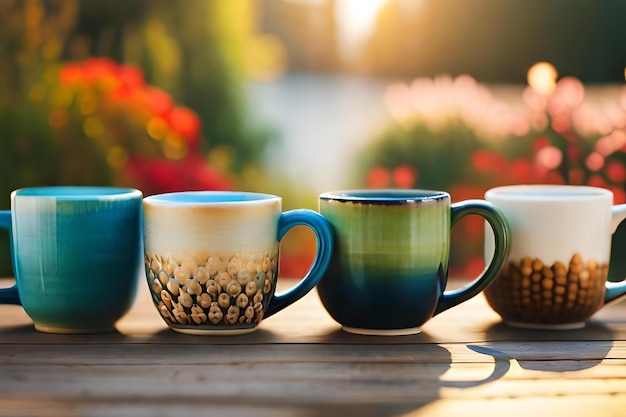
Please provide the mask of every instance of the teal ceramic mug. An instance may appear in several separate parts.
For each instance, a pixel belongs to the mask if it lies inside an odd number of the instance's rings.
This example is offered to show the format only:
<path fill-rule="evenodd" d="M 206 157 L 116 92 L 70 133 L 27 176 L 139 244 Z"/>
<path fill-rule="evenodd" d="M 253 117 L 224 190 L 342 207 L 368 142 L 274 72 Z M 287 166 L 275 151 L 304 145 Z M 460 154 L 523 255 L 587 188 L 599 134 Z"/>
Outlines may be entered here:
<path fill-rule="evenodd" d="M 154 195 L 144 198 L 144 223 L 145 271 L 154 305 L 170 328 L 176 332 L 197 335 L 237 335 L 254 331 L 261 320 L 278 312 L 307 294 L 318 282 L 329 263 L 333 245 L 332 228 L 318 212 L 304 208 L 282 212 L 282 199 L 276 195 L 230 191 L 195 191 Z M 314 232 L 317 242 L 317 251 L 313 262 L 305 276 L 287 291 L 275 295 L 279 271 L 279 249 L 281 240 L 289 230 L 298 225 L 306 226 Z"/>
<path fill-rule="evenodd" d="M 353 190 L 320 194 L 319 205 L 321 214 L 332 224 L 335 234 L 335 249 L 330 265 L 318 285 L 318 293 L 323 305 L 332 317 L 347 332 L 378 335 L 402 335 L 418 333 L 422 325 L 432 317 L 473 297 L 485 288 L 495 277 L 508 253 L 510 236 L 505 218 L 489 203 L 483 200 L 472 200 L 451 204 L 449 194 L 440 191 L 418 190 Z M 450 228 L 460 219 L 469 214 L 481 215 L 492 228 L 496 244 L 493 258 L 481 275 L 462 288 L 446 291 L 450 246 Z"/>
<path fill-rule="evenodd" d="M 135 298 L 141 265 L 141 210 L 142 192 L 128 188 L 64 186 L 24 188 L 11 193 L 11 211 L 0 211 L 0 227 L 9 230 L 13 267 L 16 283 L 13 287 L 0 289 L 0 303 L 21 304 L 39 331 L 53 333 L 91 333 L 112 331 L 116 321 L 129 310 Z"/>

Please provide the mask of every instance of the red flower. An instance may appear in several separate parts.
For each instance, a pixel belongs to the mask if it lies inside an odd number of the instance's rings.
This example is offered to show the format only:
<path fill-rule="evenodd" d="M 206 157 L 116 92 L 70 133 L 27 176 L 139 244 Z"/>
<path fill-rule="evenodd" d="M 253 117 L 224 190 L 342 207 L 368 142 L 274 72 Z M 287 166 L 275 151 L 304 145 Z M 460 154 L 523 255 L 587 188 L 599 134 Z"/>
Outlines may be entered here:
<path fill-rule="evenodd" d="M 535 154 L 541 150 L 542 149 L 550 145 L 550 142 L 548 138 L 544 136 L 540 136 L 535 139 L 535 140 L 533 144 L 533 151 Z"/>
<path fill-rule="evenodd" d="M 142 71 L 138 67 L 128 65 L 124 65 L 119 67 L 118 73 L 118 77 L 122 86 L 126 88 L 132 89 L 145 88 L 145 83 Z"/>
<path fill-rule="evenodd" d="M 381 166 L 377 166 L 372 168 L 368 175 L 367 184 L 369 188 L 384 188 L 390 186 L 390 176 L 389 171 L 385 168 Z"/>
<path fill-rule="evenodd" d="M 579 168 L 573 168 L 571 169 L 570 169 L 568 174 L 569 182 L 570 184 L 575 185 L 579 185 L 583 184 L 584 178 L 584 172 Z"/>
<path fill-rule="evenodd" d="M 416 183 L 417 175 L 413 168 L 407 165 L 400 165 L 393 170 L 393 175 L 394 181 L 397 186 L 401 188 L 411 188 Z"/>
<path fill-rule="evenodd" d="M 106 58 L 93 58 L 80 63 L 68 63 L 61 70 L 59 74 L 60 83 L 64 85 L 70 85 L 80 82 L 90 84 L 104 80 L 112 81 L 107 90 L 109 96 L 104 98 L 110 98 L 149 112 L 153 115 L 162 117 L 173 109 L 173 100 L 167 93 L 160 89 L 152 86 L 146 85 L 142 71 L 137 67 L 129 65 L 119 65 L 113 60 Z M 184 136 L 193 135 L 193 129 L 188 127 L 193 123 L 189 122 L 180 129 L 188 129 L 180 133 Z M 199 130 L 200 122 L 197 122 Z"/>
<path fill-rule="evenodd" d="M 163 159 L 145 159 L 135 155 L 130 157 L 125 169 L 126 174 L 148 195 L 158 193 L 168 192 L 208 190 L 228 190 L 230 186 L 229 181 L 210 166 L 199 155 L 190 155 L 179 161 L 175 161 Z"/>
<path fill-rule="evenodd" d="M 549 184 L 561 185 L 565 184 L 564 178 L 563 177 L 559 172 L 555 171 L 551 171 L 547 173 L 547 174 L 545 182 Z"/>
<path fill-rule="evenodd" d="M 606 168 L 606 173 L 608 178 L 612 181 L 616 183 L 623 183 L 626 179 L 626 169 L 620 162 L 613 161 L 608 164 Z"/>
<path fill-rule="evenodd" d="M 78 64 L 74 63 L 70 63 L 62 67 L 59 73 L 59 80 L 62 85 L 73 85 L 83 80 L 83 75 L 82 66 Z"/>
<path fill-rule="evenodd" d="M 167 113 L 172 110 L 173 106 L 173 101 L 171 97 L 165 92 L 159 88 L 153 87 L 148 86 L 142 90 L 142 98 L 145 104 L 149 109 L 153 115 L 163 117 Z"/>
<path fill-rule="evenodd" d="M 286 251 L 282 251 L 280 255 L 280 267 L 281 276 L 292 278 L 302 278 L 310 268 L 313 263 L 315 256 L 315 249 L 311 250 L 304 250 L 300 253 L 290 253 Z"/>
<path fill-rule="evenodd" d="M 92 58 L 82 62 L 82 75 L 85 82 L 89 84 L 106 77 L 112 77 L 117 78 L 119 71 L 119 66 L 114 60 L 107 58 Z"/>
<path fill-rule="evenodd" d="M 614 204 L 624 204 L 626 201 L 626 193 L 623 188 L 616 187 L 612 187 L 610 188 L 614 195 Z"/>
<path fill-rule="evenodd" d="M 581 150 L 577 147 L 579 146 L 571 145 L 567 147 L 567 152 L 568 158 L 572 161 L 578 161 L 581 157 Z"/>
<path fill-rule="evenodd" d="M 166 159 L 147 159 L 141 155 L 141 147 L 133 147 L 133 152 L 139 152 L 130 156 L 125 167 L 125 173 L 147 193 L 169 192 L 187 190 L 204 190 L 208 189 L 225 190 L 230 188 L 228 180 L 207 164 L 198 152 L 201 127 L 201 120 L 194 111 L 186 107 L 175 107 L 171 96 L 159 88 L 146 84 L 142 72 L 139 68 L 128 65 L 119 65 L 109 58 L 93 58 L 80 63 L 68 63 L 60 70 L 59 79 L 64 86 L 79 83 L 96 85 L 92 92 L 98 96 L 98 110 L 105 119 L 113 114 L 115 123 L 120 116 L 127 119 L 136 130 L 130 133 L 123 131 L 117 135 L 132 138 L 146 130 L 150 136 L 158 141 L 167 139 L 156 146 L 161 146 L 163 154 L 171 158 L 184 157 L 178 161 Z M 129 127 L 124 123 L 119 123 L 122 130 Z"/>
<path fill-rule="evenodd" d="M 597 175 L 592 175 L 587 182 L 587 185 L 603 188 L 606 188 L 607 186 L 606 182 L 601 176 Z"/>
<path fill-rule="evenodd" d="M 466 229 L 470 236 L 478 237 L 482 237 L 485 230 L 485 220 L 477 216 L 469 216 L 465 221 L 467 224 Z"/>
<path fill-rule="evenodd" d="M 476 278 L 482 272 L 485 267 L 484 258 L 481 256 L 477 256 L 469 259 L 465 265 L 463 269 L 464 274 L 467 278 L 472 279 Z"/>
<path fill-rule="evenodd" d="M 530 181 L 533 177 L 533 167 L 530 161 L 520 158 L 515 160 L 511 163 L 510 170 L 511 174 L 513 178 L 513 182 L 518 183 L 525 183 Z"/>
<path fill-rule="evenodd" d="M 492 171 L 498 172 L 502 172 L 506 166 L 506 162 L 503 156 L 497 153 L 492 152 L 484 150 L 478 150 L 471 155 L 472 164 L 477 171 L 482 172 Z"/>
<path fill-rule="evenodd" d="M 470 185 L 463 183 L 458 183 L 450 188 L 449 193 L 453 202 L 457 202 L 472 199 L 479 199 L 484 197 L 485 187 L 478 187 Z"/>
<path fill-rule="evenodd" d="M 197 149 L 198 137 L 201 125 L 200 119 L 195 112 L 188 108 L 184 107 L 178 107 L 173 109 L 163 117 L 173 131 L 178 133 L 186 139 L 189 149 L 193 150 Z"/>

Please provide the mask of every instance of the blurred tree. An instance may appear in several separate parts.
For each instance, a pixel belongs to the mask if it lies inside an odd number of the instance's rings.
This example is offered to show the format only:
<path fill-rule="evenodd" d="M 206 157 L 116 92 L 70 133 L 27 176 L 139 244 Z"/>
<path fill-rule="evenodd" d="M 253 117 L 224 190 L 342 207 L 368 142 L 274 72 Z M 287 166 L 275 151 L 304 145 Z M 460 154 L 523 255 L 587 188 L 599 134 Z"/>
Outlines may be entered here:
<path fill-rule="evenodd" d="M 8 1 L 0 1 L 0 209 L 8 209 L 10 205 L 9 194 L 13 189 L 27 186 L 53 184 L 57 183 L 66 171 L 59 169 L 68 150 L 63 143 L 55 138 L 48 120 L 49 100 L 62 100 L 62 97 L 51 97 L 50 88 L 56 80 L 56 71 L 63 44 L 74 24 L 77 6 L 75 1 Z M 8 235 L 4 230 L 0 230 L 0 276 L 10 275 L 11 268 Z M 92 177 L 81 176 L 76 179 L 100 184 L 108 180 L 97 167 L 92 166 Z M 93 152 L 90 143 L 84 142 L 84 153 Z"/>
<path fill-rule="evenodd" d="M 123 62 L 125 35 L 129 27 L 139 25 L 150 10 L 150 0 L 135 0 L 131 1 L 119 0 L 110 0 L 105 2 L 97 0 L 78 0 L 79 8 L 69 41 L 65 46 L 65 57 L 71 59 L 83 59 L 94 56 L 107 56 L 118 62 Z"/>
<path fill-rule="evenodd" d="M 125 144 L 134 143 L 140 148 L 152 139 L 143 119 L 129 112 L 121 112 L 119 130 L 105 124 L 107 115 L 93 113 L 99 110 L 99 99 L 110 99 L 107 92 L 116 91 L 111 84 L 131 82 L 137 89 L 126 89 L 143 97 L 145 87 L 169 103 L 182 103 L 185 107 L 170 122 L 181 128 L 190 125 L 202 128 L 200 136 L 193 135 L 194 147 L 201 154 L 193 155 L 195 165 L 172 168 L 176 161 L 169 161 L 167 166 L 148 159 L 146 169 L 179 179 L 194 176 L 218 180 L 221 176 L 205 170 L 206 159 L 223 174 L 234 180 L 259 161 L 268 136 L 266 131 L 250 124 L 246 117 L 243 64 L 243 45 L 252 27 L 252 4 L 250 0 L 233 2 L 196 0 L 178 1 L 113 0 L 108 2 L 89 0 L 0 0 L 0 191 L 0 210 L 9 208 L 9 192 L 16 188 L 35 185 L 82 184 L 111 184 L 117 181 L 112 165 L 122 166 L 128 155 L 121 146 L 103 146 L 107 139 L 123 132 Z M 87 86 L 79 80 L 77 86 L 59 83 L 59 69 L 78 76 L 85 71 L 92 77 L 104 75 L 96 84 Z M 6 233 L 0 230 L 0 276 L 11 275 Z M 84 61 L 85 67 L 63 63 L 71 60 Z M 138 65 L 139 69 L 126 65 L 117 68 L 117 63 Z M 108 57 L 100 60 L 89 60 L 92 56 Z M 200 116 L 200 123 L 196 123 L 195 112 Z M 128 134 L 121 126 L 131 127 Z M 169 95 L 159 90 L 154 85 L 166 90 Z"/>
<path fill-rule="evenodd" d="M 559 68 L 560 74 L 574 76 L 586 83 L 623 81 L 626 64 L 626 27 L 623 22 L 626 11 L 626 2 L 619 0 L 607 0 L 600 2 L 593 0 L 512 0 L 508 1 L 494 0 L 391 0 L 379 16 L 377 30 L 361 56 L 361 68 L 376 75 L 395 76 L 433 76 L 444 73 L 451 75 L 470 74 L 482 82 L 501 83 L 524 83 L 527 69 L 537 61 L 549 61 Z"/>
<path fill-rule="evenodd" d="M 258 162 L 269 139 L 269 132 L 264 126 L 252 125 L 246 117 L 244 58 L 243 51 L 245 43 L 253 28 L 253 3 L 249 0 L 235 2 L 214 0 L 177 0 L 133 1 L 117 0 L 106 2 L 95 0 L 81 0 L 77 25 L 66 48 L 66 56 L 74 58 L 95 55 L 109 56 L 121 62 L 135 64 L 144 70 L 147 82 L 157 85 L 172 95 L 176 102 L 184 103 L 198 113 L 202 122 L 203 135 L 207 140 L 199 145 L 205 150 L 216 150 L 213 157 L 215 165 L 224 165 L 224 169 L 240 171 L 248 164 Z"/>

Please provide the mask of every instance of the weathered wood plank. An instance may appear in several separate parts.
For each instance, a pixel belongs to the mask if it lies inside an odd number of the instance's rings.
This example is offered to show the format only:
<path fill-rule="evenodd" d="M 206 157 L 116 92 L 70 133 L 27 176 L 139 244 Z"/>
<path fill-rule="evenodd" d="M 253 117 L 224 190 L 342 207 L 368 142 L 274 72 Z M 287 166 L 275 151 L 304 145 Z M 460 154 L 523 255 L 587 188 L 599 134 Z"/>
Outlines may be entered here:
<path fill-rule="evenodd" d="M 479 345 L 449 344 L 354 345 L 284 344 L 217 345 L 179 344 L 62 345 L 58 344 L 44 347 L 34 344 L 15 345 L 11 344 L 2 346 L 0 353 L 0 371 L 4 365 L 16 364 L 49 365 L 55 364 L 68 365 L 113 364 L 145 365 L 158 364 L 206 364 L 253 363 L 286 363 L 291 362 L 314 363 L 328 362 L 379 363 L 492 363 L 496 361 L 518 361 L 547 363 L 553 361 L 598 361 L 606 359 L 626 360 L 626 342 L 594 341 L 568 342 L 492 342 Z"/>
<path fill-rule="evenodd" d="M 501 323 L 499 316 L 489 308 L 482 294 L 433 318 L 422 327 L 423 333 L 412 336 L 386 338 L 352 335 L 341 331 L 339 325 L 327 314 L 314 290 L 300 301 L 262 323 L 259 329 L 272 334 L 264 334 L 265 339 L 274 343 L 278 342 L 293 343 L 380 343 L 381 338 L 387 343 L 435 343 L 476 342 L 517 339 L 532 340 L 626 340 L 626 302 L 616 303 L 605 308 L 596 314 L 590 323 L 583 329 L 564 331 L 545 331 L 512 328 Z M 134 317 L 131 313 L 118 327 L 123 334 L 143 334 L 138 329 L 144 325 L 144 321 L 133 321 Z M 143 314 L 153 309 L 148 300 L 144 308 L 138 308 Z M 161 319 L 155 312 L 150 319 Z M 458 287 L 459 283 L 453 283 L 452 287 Z M 143 320 L 148 320 L 149 316 L 143 316 Z M 283 285 L 279 290 L 285 289 Z"/>
<path fill-rule="evenodd" d="M 494 373 L 494 367 L 487 364 L 455 364 L 452 370 L 450 364 L 320 363 L 274 363 L 223 365 L 110 365 L 72 366 L 54 365 L 43 367 L 13 365 L 4 367 L 0 387 L 5 398 L 22 399 L 32 398 L 34 392 L 42 400 L 64 398 L 68 401 L 117 399 L 122 401 L 136 399 L 176 402 L 212 400 L 217 402 L 256 403 L 295 405 L 299 404 L 356 403 L 391 404 L 415 401 L 424 402 L 439 398 L 482 398 L 486 400 L 500 398 L 527 398 L 598 395 L 615 396 L 626 395 L 626 378 L 620 374 L 624 367 L 623 361 L 616 366 L 610 364 L 599 374 L 584 369 L 567 373 L 529 370 L 514 365 L 495 379 L 488 378 Z"/>
<path fill-rule="evenodd" d="M 100 335 L 48 335 L 36 332 L 25 313 L 18 306 L 0 306 L 0 416 L 108 416 L 115 415 L 146 416 L 172 415 L 371 416 L 413 415 L 417 416 L 556 415 L 626 415 L 626 302 L 603 308 L 586 328 L 569 332 L 516 330 L 503 325 L 481 295 L 429 321 L 419 335 L 389 338 L 344 334 L 323 309 L 315 292 L 266 321 L 253 334 L 235 337 L 199 337 L 181 335 L 167 329 L 142 288 L 132 311 L 118 323 L 116 333 Z"/>
<path fill-rule="evenodd" d="M 75 416 L 98 417 L 124 416 L 133 417 L 161 417 L 193 415 L 200 416 L 218 416 L 239 417 L 243 416 L 274 417 L 307 417 L 316 416 L 335 417 L 358 416 L 368 417 L 372 416 L 443 417 L 455 416 L 472 417 L 499 416 L 607 416 L 611 417 L 622 416 L 626 403 L 626 397 L 587 396 L 579 398 L 496 399 L 490 400 L 473 399 L 451 400 L 437 400 L 424 404 L 412 402 L 390 406 L 378 405 L 343 404 L 319 405 L 305 404 L 294 406 L 269 405 L 263 404 L 245 405 L 204 402 L 168 404 L 165 408 L 159 401 L 82 402 L 69 404 L 58 402 L 0 402 L 0 416 L 25 417 L 39 416 L 44 417 L 71 417 Z"/>
<path fill-rule="evenodd" d="M 165 403 L 156 400 L 144 401 L 140 399 L 131 401 L 80 401 L 73 403 L 58 401 L 40 401 L 0 400 L 0 416 L 29 417 L 33 416 L 52 417 L 71 417 L 75 416 L 98 417 L 124 416 L 133 417 L 167 417 L 176 415 L 219 416 L 238 417 L 242 416 L 275 417 L 307 417 L 316 416 L 335 417 L 358 416 L 368 417 L 372 416 L 445 417 L 453 416 L 474 417 L 497 416 L 607 416 L 611 417 L 623 416 L 626 405 L 626 396 L 602 396 L 591 395 L 582 397 L 528 398 L 508 398 L 484 400 L 479 398 L 469 399 L 436 399 L 426 403 L 410 402 L 393 405 L 367 404 L 314 404 L 306 403 L 297 405 L 239 404 L 226 404 L 212 401 Z"/>
<path fill-rule="evenodd" d="M 58 344 L 43 346 L 36 344 L 5 344 L 0 351 L 0 371 L 2 365 L 15 363 L 50 364 L 89 364 L 94 363 L 117 364 L 145 364 L 228 363 L 233 361 L 266 362 L 284 362 L 297 361 L 310 362 L 337 361 L 402 363 L 407 362 L 461 362 L 465 363 L 478 362 L 491 363 L 497 360 L 510 360 L 543 362 L 558 361 L 596 361 L 604 359 L 626 359 L 626 342 L 618 341 L 550 341 L 542 342 L 521 341 L 517 342 L 494 342 L 479 344 L 444 344 L 388 345 L 374 344 L 362 345 L 274 344 L 225 345 L 172 343 L 164 344 L 122 344 L 84 345 L 78 344 L 64 345 Z"/>
<path fill-rule="evenodd" d="M 286 343 L 363 344 L 377 343 L 400 344 L 433 343 L 477 343 L 502 340 L 626 340 L 626 302 L 616 303 L 600 311 L 584 329 L 565 331 L 546 331 L 515 329 L 502 324 L 496 314 L 490 309 L 481 295 L 434 318 L 423 326 L 423 333 L 417 335 L 386 338 L 354 335 L 343 332 L 323 308 L 314 290 L 297 303 L 262 322 L 258 330 L 251 334 L 233 337 L 205 337 L 182 335 L 169 330 L 152 305 L 147 293 L 147 288 L 140 288 L 137 300 L 130 312 L 117 323 L 117 333 L 98 335 L 45 335 L 35 331 L 27 315 L 17 306 L 0 306 L 0 344 L 25 343 L 65 344 L 70 343 L 96 344 L 143 343 L 175 343 L 180 340 L 186 343 L 215 344 Z"/>

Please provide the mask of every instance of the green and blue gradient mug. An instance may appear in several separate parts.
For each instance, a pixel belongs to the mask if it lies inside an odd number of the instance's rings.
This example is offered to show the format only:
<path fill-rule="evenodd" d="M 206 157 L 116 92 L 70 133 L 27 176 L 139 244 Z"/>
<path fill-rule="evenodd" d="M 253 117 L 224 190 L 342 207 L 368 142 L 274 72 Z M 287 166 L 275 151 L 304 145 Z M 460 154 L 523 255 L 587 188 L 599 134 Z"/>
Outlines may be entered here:
<path fill-rule="evenodd" d="M 11 192 L 11 211 L 0 211 L 0 228 L 9 229 L 13 267 L 16 283 L 13 287 L 0 289 L 0 303 L 21 304 L 39 331 L 53 333 L 92 333 L 113 331 L 115 323 L 129 310 L 135 298 L 141 269 L 141 210 L 142 192 L 129 188 L 64 186 L 24 188 Z"/>
<path fill-rule="evenodd" d="M 298 300 L 315 287 L 329 264 L 333 246 L 332 228 L 320 214 L 312 210 L 300 209 L 282 212 L 282 199 L 276 195 L 231 191 L 194 191 L 154 195 L 144 199 L 144 221 L 145 269 L 152 299 L 156 308 L 169 327 L 176 332 L 197 335 L 237 335 L 254 331 L 262 320 L 278 312 Z M 313 262 L 305 276 L 287 291 L 275 294 L 279 271 L 279 249 L 281 240 L 289 230 L 298 225 L 306 226 L 314 232 L 317 242 L 317 251 Z"/>
<path fill-rule="evenodd" d="M 448 192 L 421 190 L 382 190 L 370 189 L 321 193 L 319 201 L 320 213 L 332 224 L 335 234 L 334 254 L 327 271 L 318 284 L 318 293 L 322 303 L 333 319 L 342 325 L 343 330 L 351 333 L 377 335 L 406 335 L 420 332 L 420 327 L 432 317 L 477 295 L 494 279 L 508 254 L 510 235 L 505 218 L 489 203 L 483 200 L 469 200 L 452 204 Z M 448 272 L 451 227 L 463 217 L 470 214 L 482 216 L 492 228 L 495 238 L 494 256 L 481 275 L 462 288 L 446 291 Z"/>

